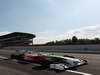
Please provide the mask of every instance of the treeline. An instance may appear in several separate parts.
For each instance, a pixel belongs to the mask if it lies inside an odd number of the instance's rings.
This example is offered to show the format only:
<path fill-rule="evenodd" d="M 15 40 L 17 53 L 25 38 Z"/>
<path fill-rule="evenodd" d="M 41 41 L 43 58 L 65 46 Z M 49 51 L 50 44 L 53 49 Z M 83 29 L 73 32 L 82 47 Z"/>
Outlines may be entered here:
<path fill-rule="evenodd" d="M 58 40 L 54 41 L 48 42 L 44 45 L 77 45 L 78 44 L 80 45 L 83 44 L 81 45 L 85 44 L 83 45 L 92 44 L 100 44 L 100 39 L 99 38 L 89 39 L 79 39 L 75 36 L 73 36 L 72 39 L 69 39 L 57 41 Z"/>

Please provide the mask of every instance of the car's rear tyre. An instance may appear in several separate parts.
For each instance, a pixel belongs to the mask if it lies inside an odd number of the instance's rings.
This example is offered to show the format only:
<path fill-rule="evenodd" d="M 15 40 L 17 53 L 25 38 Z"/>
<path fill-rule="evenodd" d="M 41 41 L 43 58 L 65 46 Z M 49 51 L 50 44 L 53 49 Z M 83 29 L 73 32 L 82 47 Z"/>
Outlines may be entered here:
<path fill-rule="evenodd" d="M 11 59 L 15 59 L 15 55 L 12 54 L 10 57 Z"/>

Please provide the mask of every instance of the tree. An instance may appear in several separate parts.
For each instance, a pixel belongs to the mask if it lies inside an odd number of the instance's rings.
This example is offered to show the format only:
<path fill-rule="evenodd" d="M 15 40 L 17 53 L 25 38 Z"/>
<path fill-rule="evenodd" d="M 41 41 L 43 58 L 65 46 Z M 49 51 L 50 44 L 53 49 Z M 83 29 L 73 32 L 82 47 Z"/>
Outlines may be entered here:
<path fill-rule="evenodd" d="M 44 45 L 55 45 L 55 42 L 53 41 L 49 42 L 48 42 Z"/>
<path fill-rule="evenodd" d="M 95 43 L 96 44 L 100 43 L 100 39 L 98 38 L 96 38 L 94 39 Z"/>
<path fill-rule="evenodd" d="M 72 43 L 75 44 L 79 41 L 78 40 L 76 36 L 73 36 L 72 39 Z"/>

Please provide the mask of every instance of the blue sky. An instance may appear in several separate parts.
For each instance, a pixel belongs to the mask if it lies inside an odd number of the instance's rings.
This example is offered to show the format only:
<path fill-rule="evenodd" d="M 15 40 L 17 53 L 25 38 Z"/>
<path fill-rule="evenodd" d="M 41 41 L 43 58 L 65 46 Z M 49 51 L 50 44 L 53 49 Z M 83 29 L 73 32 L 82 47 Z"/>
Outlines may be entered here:
<path fill-rule="evenodd" d="M 72 32 L 76 32 L 75 30 L 79 29 L 83 29 L 87 27 L 90 28 L 94 26 L 96 28 L 95 26 L 100 26 L 100 1 L 98 0 L 0 0 L 0 32 L 12 32 L 16 31 L 29 32 L 36 34 L 37 37 L 35 41 L 37 43 L 43 43 L 48 41 L 55 40 L 60 38 L 61 39 L 65 39 L 66 35 L 71 31 Z"/>

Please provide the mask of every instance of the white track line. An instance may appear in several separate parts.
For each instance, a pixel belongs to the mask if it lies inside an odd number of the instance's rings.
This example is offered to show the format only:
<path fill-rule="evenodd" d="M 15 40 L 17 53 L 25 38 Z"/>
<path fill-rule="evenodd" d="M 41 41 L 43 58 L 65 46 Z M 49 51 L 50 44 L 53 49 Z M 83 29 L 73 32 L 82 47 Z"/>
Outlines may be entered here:
<path fill-rule="evenodd" d="M 9 58 L 2 56 L 1 57 L 0 55 L 0 60 L 4 60 Z"/>
<path fill-rule="evenodd" d="M 92 74 L 81 72 L 71 70 L 67 70 L 65 71 L 70 72 L 83 75 L 92 75 Z"/>

